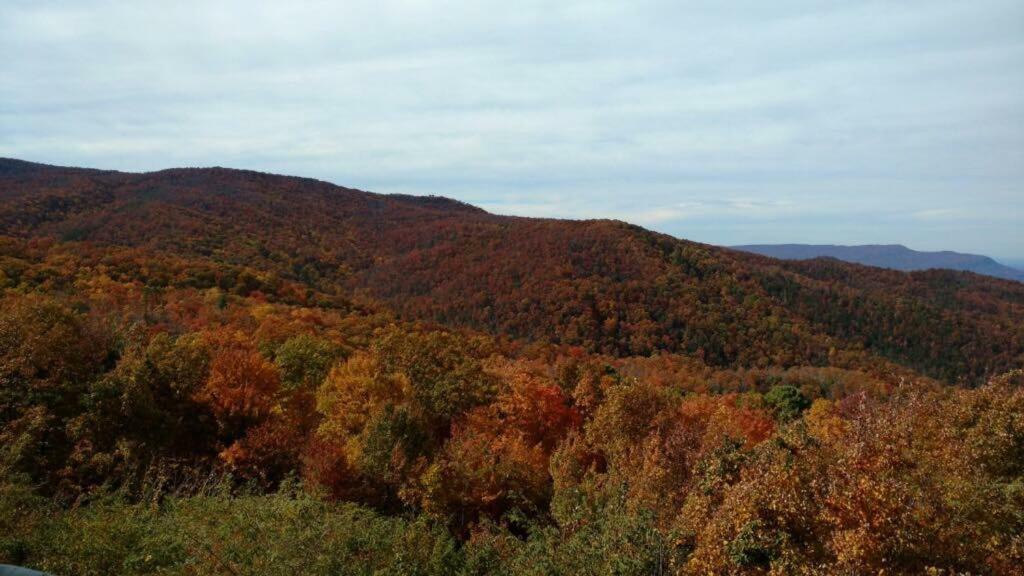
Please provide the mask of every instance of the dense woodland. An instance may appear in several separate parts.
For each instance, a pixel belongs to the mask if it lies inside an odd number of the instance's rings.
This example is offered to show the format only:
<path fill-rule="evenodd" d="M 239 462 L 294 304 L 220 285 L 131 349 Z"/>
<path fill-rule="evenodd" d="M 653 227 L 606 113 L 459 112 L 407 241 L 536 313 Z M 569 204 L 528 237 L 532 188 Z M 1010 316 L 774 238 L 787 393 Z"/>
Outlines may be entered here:
<path fill-rule="evenodd" d="M 126 174 L 0 162 L 0 560 L 66 574 L 1020 574 L 1024 544 L 1024 285 L 965 273 L 887 271 L 826 260 L 785 263 L 663 236 L 618 222 L 537 220 L 494 216 L 451 200 L 368 194 L 309 180 L 219 169 Z"/>

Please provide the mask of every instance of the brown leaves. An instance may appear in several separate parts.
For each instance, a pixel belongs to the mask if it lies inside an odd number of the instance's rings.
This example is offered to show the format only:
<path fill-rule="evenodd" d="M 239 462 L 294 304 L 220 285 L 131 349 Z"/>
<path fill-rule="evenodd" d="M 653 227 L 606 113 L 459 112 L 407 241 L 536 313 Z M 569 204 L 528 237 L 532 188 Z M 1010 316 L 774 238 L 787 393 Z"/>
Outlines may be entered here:
<path fill-rule="evenodd" d="M 256 350 L 241 347 L 224 349 L 213 357 L 210 368 L 210 374 L 204 387 L 198 394 L 198 399 L 210 406 L 218 419 L 225 424 L 256 422 L 268 416 L 274 404 L 274 397 L 279 387 L 279 377 L 276 368 Z"/>

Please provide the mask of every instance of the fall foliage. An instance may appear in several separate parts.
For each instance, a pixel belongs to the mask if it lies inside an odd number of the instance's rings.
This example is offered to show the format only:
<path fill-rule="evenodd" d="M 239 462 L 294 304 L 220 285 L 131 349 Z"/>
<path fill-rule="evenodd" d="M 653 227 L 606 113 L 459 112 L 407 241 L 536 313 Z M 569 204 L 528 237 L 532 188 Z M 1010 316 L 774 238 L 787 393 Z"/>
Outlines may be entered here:
<path fill-rule="evenodd" d="M 472 574 L 1018 574 L 1024 562 L 1024 286 L 953 272 L 898 273 L 823 261 L 785 263 L 681 241 L 615 222 L 565 222 L 497 217 L 449 200 L 372 195 L 312 181 L 225 170 L 179 170 L 135 175 L 0 162 L 0 560 L 70 574 L 378 573 Z"/>

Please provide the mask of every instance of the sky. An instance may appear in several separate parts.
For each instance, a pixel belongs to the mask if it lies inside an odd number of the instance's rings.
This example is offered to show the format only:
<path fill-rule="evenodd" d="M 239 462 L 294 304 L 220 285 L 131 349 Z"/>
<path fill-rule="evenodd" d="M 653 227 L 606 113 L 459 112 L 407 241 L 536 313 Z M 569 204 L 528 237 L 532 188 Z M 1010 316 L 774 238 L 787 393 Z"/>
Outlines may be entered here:
<path fill-rule="evenodd" d="M 1024 259 L 1024 2 L 1013 0 L 847 2 L 773 0 L 713 1 L 389 1 L 300 2 L 204 1 L 150 2 L 3 0 L 0 9 L 0 155 L 53 164 L 137 171 L 183 166 L 225 166 L 313 177 L 364 190 L 450 196 L 498 213 L 530 216 L 621 219 L 683 238 L 723 245 L 755 243 L 900 243 L 922 250 L 949 249 Z"/>

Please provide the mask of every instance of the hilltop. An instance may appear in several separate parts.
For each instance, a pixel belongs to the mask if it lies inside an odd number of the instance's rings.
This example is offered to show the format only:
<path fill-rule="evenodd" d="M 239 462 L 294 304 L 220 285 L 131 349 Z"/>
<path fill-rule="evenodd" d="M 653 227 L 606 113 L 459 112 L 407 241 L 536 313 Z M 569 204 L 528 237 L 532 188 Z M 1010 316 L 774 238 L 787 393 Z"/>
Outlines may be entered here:
<path fill-rule="evenodd" d="M 580 346 L 589 351 L 621 357 L 666 352 L 693 355 L 714 366 L 826 365 L 867 353 L 943 380 L 976 382 L 1018 364 L 1024 347 L 1019 327 L 1024 319 L 1024 285 L 955 272 L 935 271 L 902 274 L 836 262 L 783 262 L 675 238 L 618 221 L 541 219 L 500 216 L 445 198 L 376 194 L 309 179 L 219 168 L 170 169 L 146 174 L 64 168 L 0 160 L 0 235 L 129 247 L 248 267 L 265 281 L 290 280 L 319 290 L 382 303 L 404 318 L 473 329 L 520 340 Z"/>

